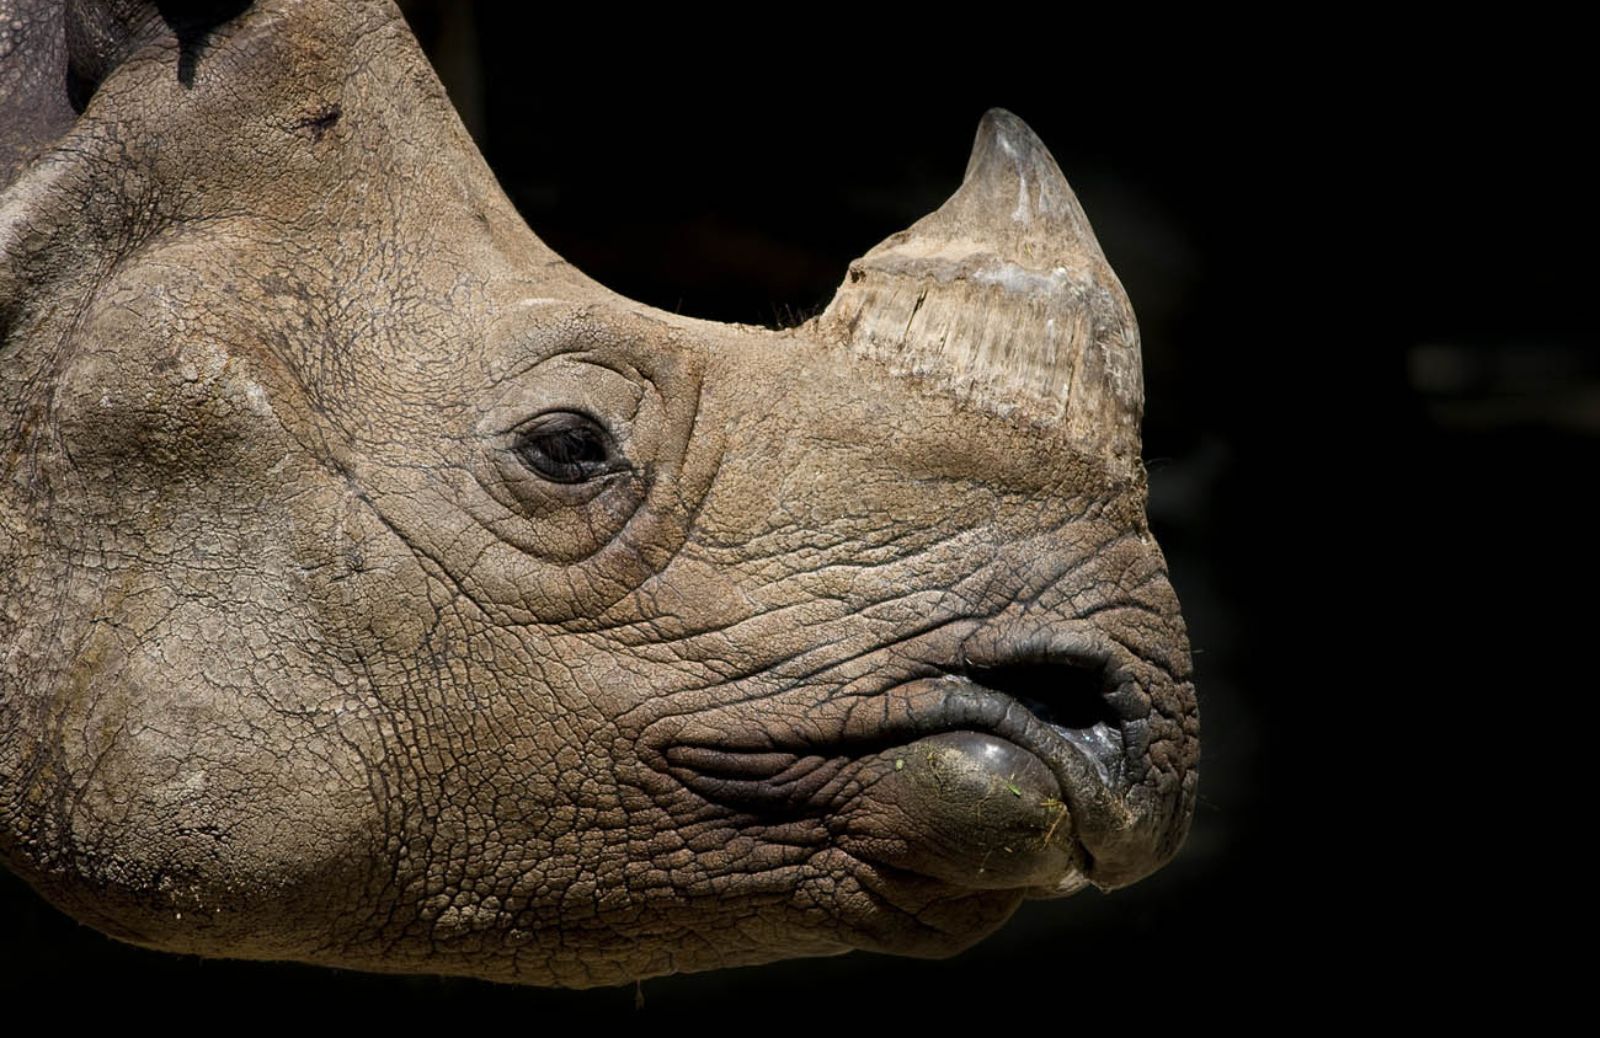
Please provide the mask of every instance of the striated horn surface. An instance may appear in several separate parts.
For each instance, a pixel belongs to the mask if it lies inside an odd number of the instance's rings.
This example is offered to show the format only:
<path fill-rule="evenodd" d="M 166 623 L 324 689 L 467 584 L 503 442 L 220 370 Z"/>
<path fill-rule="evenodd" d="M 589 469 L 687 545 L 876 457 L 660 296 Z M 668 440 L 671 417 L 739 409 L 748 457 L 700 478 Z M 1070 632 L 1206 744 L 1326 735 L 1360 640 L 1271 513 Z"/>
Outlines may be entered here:
<path fill-rule="evenodd" d="M 1046 147 L 1019 117 L 995 108 L 982 118 L 962 186 L 941 208 L 883 242 L 852 264 L 845 281 L 813 330 L 888 365 L 895 373 L 932 379 L 972 403 L 1054 429 L 1076 450 L 1128 464 L 1138 459 L 1143 392 L 1137 327 L 1128 299 L 1100 249 L 1079 202 Z"/>

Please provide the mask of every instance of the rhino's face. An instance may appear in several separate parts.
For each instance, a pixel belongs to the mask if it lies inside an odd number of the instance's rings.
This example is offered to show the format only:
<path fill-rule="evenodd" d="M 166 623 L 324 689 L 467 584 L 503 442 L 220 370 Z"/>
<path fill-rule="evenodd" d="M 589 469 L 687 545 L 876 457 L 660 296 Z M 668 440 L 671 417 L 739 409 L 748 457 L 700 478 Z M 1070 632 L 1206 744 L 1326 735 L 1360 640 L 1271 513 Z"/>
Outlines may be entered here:
<path fill-rule="evenodd" d="M 66 909 L 116 935 L 163 948 L 578 985 L 857 947 L 942 955 L 997 927 L 1023 899 L 1131 883 L 1174 853 L 1193 807 L 1197 726 L 1182 619 L 1144 518 L 1137 436 L 1141 392 L 1133 318 L 1064 180 L 1027 127 L 1003 112 L 986 118 L 963 189 L 940 211 L 857 262 L 826 314 L 783 332 L 713 324 L 651 310 L 603 290 L 553 256 L 521 224 L 466 139 L 404 26 L 387 6 L 263 3 L 205 33 L 121 8 L 116 47 L 100 76 L 85 112 L 4 195 L 3 476 L 0 492 L 0 847 L 7 861 Z"/>

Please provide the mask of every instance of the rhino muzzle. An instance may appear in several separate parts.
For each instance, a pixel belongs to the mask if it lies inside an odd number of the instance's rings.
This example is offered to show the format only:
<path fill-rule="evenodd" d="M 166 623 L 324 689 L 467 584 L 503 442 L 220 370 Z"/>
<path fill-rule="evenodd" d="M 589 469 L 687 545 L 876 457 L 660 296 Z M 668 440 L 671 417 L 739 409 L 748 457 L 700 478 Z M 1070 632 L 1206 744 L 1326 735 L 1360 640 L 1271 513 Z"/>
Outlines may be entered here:
<path fill-rule="evenodd" d="M 1172 858 L 1195 806 L 1198 723 L 1184 622 L 1144 514 L 1139 344 L 1133 313 L 1057 163 L 1021 119 L 998 109 L 983 117 L 963 183 L 944 206 L 854 262 L 828 309 L 798 328 L 764 329 L 695 320 L 625 300 L 574 269 L 533 236 L 496 185 L 393 5 L 350 0 L 166 5 L 22 3 L 24 63 L 0 72 L 0 321 L 0 858 L 63 909 L 121 938 L 164 950 L 575 986 L 859 948 L 947 955 L 999 927 L 1024 899 L 1125 886 Z"/>
<path fill-rule="evenodd" d="M 1011 889 L 1039 898 L 1072 894 L 1090 883 L 1107 890 L 1131 883 L 1159 866 L 1177 849 L 1192 805 L 1193 780 L 1164 784 L 1149 761 L 1152 723 L 1162 723 L 1137 661 L 1091 636 L 1042 630 L 1020 638 L 979 630 L 962 635 L 956 655 L 927 675 L 878 688 L 859 680 L 832 706 L 801 702 L 789 711 L 782 693 L 761 698 L 764 724 L 753 725 L 753 712 L 732 694 L 733 705 L 685 718 L 668 716 L 642 733 L 643 759 L 699 796 L 772 824 L 822 818 L 829 839 L 864 858 L 969 890 Z"/>

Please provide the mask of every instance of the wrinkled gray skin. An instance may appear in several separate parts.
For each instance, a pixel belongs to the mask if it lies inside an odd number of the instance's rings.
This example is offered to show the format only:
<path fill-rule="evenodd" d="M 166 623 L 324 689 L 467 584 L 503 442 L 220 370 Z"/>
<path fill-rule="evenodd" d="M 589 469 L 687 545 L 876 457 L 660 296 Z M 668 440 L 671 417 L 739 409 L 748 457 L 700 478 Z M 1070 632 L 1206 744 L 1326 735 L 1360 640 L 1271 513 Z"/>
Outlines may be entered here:
<path fill-rule="evenodd" d="M 0 858 L 66 912 L 114 936 L 157 949 L 576 986 L 858 948 L 943 956 L 999 927 L 1024 898 L 1132 883 L 1176 852 L 1193 807 L 1199 732 L 1183 623 L 1144 514 L 1137 335 L 1125 300 L 1056 164 L 1014 115 L 986 116 L 964 187 L 946 207 L 856 263 L 827 314 L 786 331 L 701 322 L 627 301 L 592 282 L 547 250 L 517 217 L 469 141 L 404 23 L 389 3 L 267 3 L 185 19 L 133 3 L 6 3 L 0 250 Z M 540 475 L 540 415 L 575 411 L 601 427 L 602 470 L 574 483 Z"/>

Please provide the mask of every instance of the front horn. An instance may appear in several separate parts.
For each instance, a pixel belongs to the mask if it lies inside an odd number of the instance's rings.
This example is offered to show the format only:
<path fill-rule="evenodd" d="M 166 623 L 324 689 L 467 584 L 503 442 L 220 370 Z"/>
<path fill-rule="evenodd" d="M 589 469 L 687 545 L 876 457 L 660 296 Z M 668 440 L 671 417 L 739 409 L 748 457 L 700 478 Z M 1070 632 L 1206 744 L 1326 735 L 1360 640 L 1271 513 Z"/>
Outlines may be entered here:
<path fill-rule="evenodd" d="M 971 403 L 1057 430 L 1074 449 L 1125 465 L 1137 464 L 1143 396 L 1138 331 L 1128 299 L 1101 251 L 1080 204 L 1046 147 L 1021 119 L 999 108 L 983 115 L 962 185 L 938 210 L 879 244 L 850 266 L 847 278 L 812 329 L 819 336 L 845 344 L 903 374 L 932 379 Z"/>

